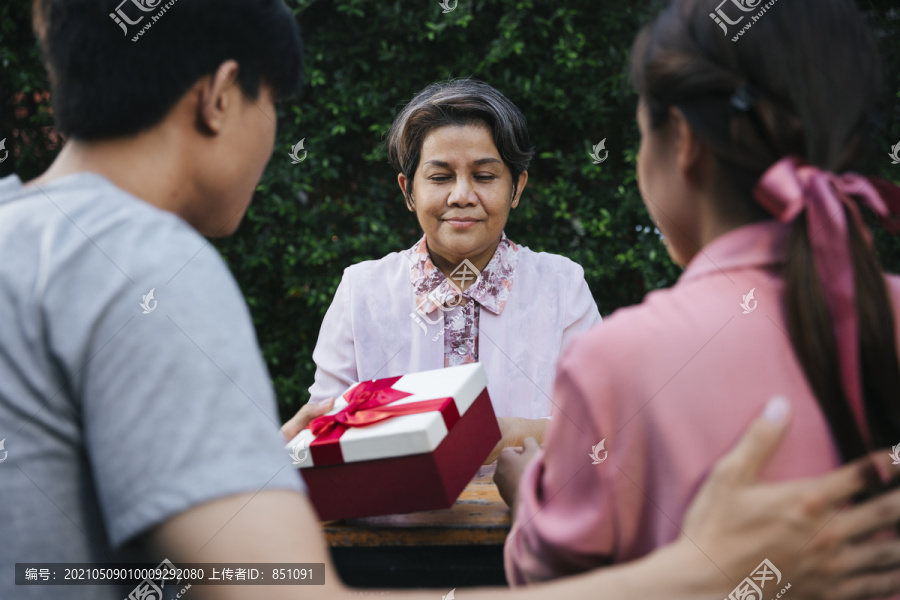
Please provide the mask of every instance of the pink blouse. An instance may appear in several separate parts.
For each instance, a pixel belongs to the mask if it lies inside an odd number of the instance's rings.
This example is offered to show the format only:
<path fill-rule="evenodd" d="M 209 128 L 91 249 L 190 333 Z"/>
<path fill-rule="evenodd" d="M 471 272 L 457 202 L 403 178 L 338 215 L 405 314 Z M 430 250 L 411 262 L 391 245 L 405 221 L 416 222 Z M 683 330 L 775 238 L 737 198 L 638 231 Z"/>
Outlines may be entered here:
<path fill-rule="evenodd" d="M 511 585 L 542 581 L 612 563 L 636 559 L 677 538 L 686 507 L 714 464 L 739 438 L 744 429 L 774 395 L 784 395 L 793 405 L 789 435 L 762 472 L 763 480 L 781 481 L 822 474 L 840 465 L 839 453 L 788 338 L 780 264 L 784 261 L 787 227 L 773 220 L 741 227 L 709 243 L 691 262 L 673 288 L 650 293 L 642 304 L 617 311 L 601 326 L 575 339 L 560 360 L 554 395 L 554 416 L 542 452 L 527 467 L 519 488 L 520 502 L 514 525 L 505 545 L 505 567 Z M 900 278 L 888 276 L 896 314 L 900 314 Z M 591 451 L 602 440 L 605 449 Z"/>
<path fill-rule="evenodd" d="M 480 361 L 488 374 L 488 390 L 497 416 L 537 419 L 550 416 L 555 368 L 561 350 L 576 336 L 600 322 L 600 316 L 580 266 L 563 256 L 531 251 L 508 240 L 504 235 L 493 258 L 463 295 L 464 301 L 455 309 L 441 309 L 433 299 L 444 299 L 452 288 L 441 271 L 432 264 L 424 238 L 407 251 L 392 253 L 377 261 L 366 261 L 347 268 L 323 321 L 313 358 L 317 366 L 314 383 L 310 388 L 311 402 L 319 402 L 342 394 L 353 382 L 441 368 L 457 362 Z"/>

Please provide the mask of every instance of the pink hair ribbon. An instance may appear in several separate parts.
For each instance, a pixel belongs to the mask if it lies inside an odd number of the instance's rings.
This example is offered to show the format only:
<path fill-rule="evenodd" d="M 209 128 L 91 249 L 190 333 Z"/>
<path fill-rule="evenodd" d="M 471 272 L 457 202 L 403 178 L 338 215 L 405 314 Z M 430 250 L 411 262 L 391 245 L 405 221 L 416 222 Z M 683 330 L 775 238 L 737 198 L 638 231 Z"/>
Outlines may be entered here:
<path fill-rule="evenodd" d="M 827 306 L 833 321 L 842 383 L 853 412 L 867 445 L 870 441 L 863 402 L 854 275 L 844 206 L 848 210 L 853 222 L 868 243 L 872 242 L 871 234 L 865 224 L 857 202 L 870 209 L 878 216 L 885 229 L 892 233 L 900 232 L 900 188 L 887 182 L 870 179 L 852 173 L 837 175 L 804 163 L 796 157 L 787 157 L 774 164 L 762 177 L 754 193 L 756 200 L 782 223 L 789 223 L 806 210 L 809 240 L 817 272 L 823 288 Z"/>

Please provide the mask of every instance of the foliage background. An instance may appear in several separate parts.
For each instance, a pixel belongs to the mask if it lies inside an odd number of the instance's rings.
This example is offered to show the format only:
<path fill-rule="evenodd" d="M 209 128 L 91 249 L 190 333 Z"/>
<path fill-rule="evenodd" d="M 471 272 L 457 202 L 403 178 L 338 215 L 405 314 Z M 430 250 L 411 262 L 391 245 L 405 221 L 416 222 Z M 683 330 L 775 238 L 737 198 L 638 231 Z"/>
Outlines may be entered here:
<path fill-rule="evenodd" d="M 234 237 L 216 242 L 246 294 L 285 418 L 306 401 L 314 370 L 311 357 L 322 318 L 346 266 L 411 246 L 421 235 L 413 215 L 407 212 L 380 143 L 398 108 L 429 82 L 460 76 L 477 76 L 505 92 L 524 111 L 537 152 L 520 208 L 512 213 L 507 229 L 510 238 L 535 250 L 564 254 L 582 265 L 602 315 L 640 300 L 647 291 L 673 283 L 680 271 L 670 263 L 640 200 L 634 175 L 638 136 L 634 118 L 636 99 L 628 86 L 625 67 L 632 38 L 649 13 L 647 3 L 574 0 L 460 0 L 454 11 L 444 14 L 437 1 L 381 0 L 288 0 L 302 27 L 306 51 L 306 93 L 302 99 L 281 105 L 277 147 L 243 225 Z M 45 170 L 61 143 L 52 128 L 48 86 L 30 27 L 30 2 L 20 1 L 0 5 L 0 138 L 6 137 L 11 159 L 0 165 L 0 177 L 16 171 L 24 181 Z M 879 41 L 887 75 L 887 95 L 878 144 L 887 151 L 900 137 L 900 13 L 893 0 L 859 0 Z M 900 271 L 900 242 L 878 235 L 878 246 L 886 269 Z M 601 166 L 591 164 L 590 146 L 605 138 L 611 155 Z M 303 137 L 308 155 L 303 163 L 292 165 L 287 152 Z M 876 167 L 884 177 L 900 180 L 900 169 L 886 158 Z"/>

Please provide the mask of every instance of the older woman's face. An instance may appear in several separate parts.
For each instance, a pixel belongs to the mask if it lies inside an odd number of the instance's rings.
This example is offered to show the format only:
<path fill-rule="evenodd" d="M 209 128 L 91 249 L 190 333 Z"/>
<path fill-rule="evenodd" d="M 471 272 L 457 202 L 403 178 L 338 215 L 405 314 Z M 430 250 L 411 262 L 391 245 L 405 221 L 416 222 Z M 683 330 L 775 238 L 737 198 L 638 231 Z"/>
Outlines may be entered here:
<path fill-rule="evenodd" d="M 431 252 L 456 265 L 467 257 L 477 265 L 488 261 L 496 248 L 511 209 L 516 207 L 527 179 L 527 172 L 520 175 L 516 196 L 512 196 L 513 184 L 510 170 L 501 159 L 488 128 L 482 125 L 446 126 L 433 130 L 423 141 L 419 165 L 414 176 L 412 191 L 415 211 L 419 222 L 426 235 Z M 406 178 L 400 173 L 398 180 L 402 190 L 406 185 Z"/>

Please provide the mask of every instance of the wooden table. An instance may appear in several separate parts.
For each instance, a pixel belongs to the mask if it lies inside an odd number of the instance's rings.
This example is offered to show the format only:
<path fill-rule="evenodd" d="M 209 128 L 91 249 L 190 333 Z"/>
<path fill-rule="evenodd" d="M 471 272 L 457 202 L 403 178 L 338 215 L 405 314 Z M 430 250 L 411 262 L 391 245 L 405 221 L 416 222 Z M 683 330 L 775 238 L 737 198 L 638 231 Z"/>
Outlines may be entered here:
<path fill-rule="evenodd" d="M 502 557 L 503 544 L 510 527 L 509 511 L 488 474 L 481 474 L 469 483 L 455 504 L 450 509 L 338 521 L 322 524 L 338 572 L 347 585 L 357 587 L 425 587 L 450 589 L 480 585 L 506 585 Z"/>

